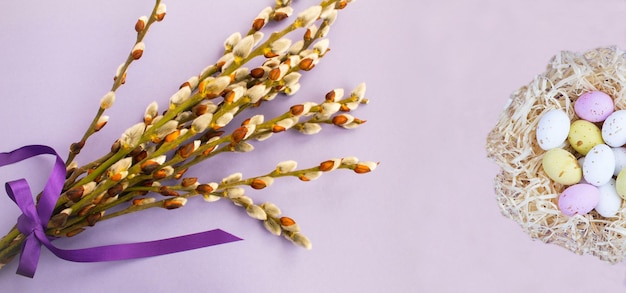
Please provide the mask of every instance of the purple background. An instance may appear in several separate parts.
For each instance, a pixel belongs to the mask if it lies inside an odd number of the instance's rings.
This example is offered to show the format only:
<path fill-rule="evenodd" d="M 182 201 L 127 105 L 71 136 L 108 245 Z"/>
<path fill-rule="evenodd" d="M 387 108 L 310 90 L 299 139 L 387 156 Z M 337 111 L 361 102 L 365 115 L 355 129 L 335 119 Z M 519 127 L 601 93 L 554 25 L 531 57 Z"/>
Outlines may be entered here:
<path fill-rule="evenodd" d="M 257 144 L 254 153 L 222 155 L 192 173 L 208 182 L 238 171 L 250 176 L 266 173 L 279 161 L 291 159 L 309 167 L 332 157 L 353 156 L 382 163 L 374 173 L 361 175 L 339 170 L 307 184 L 288 177 L 262 191 L 248 192 L 257 202 L 270 201 L 279 205 L 285 214 L 293 217 L 313 242 L 314 248 L 308 252 L 266 232 L 262 226 L 226 201 L 209 204 L 193 199 L 184 209 L 148 211 L 105 222 L 69 241 L 56 241 L 59 246 L 71 248 L 149 240 L 220 228 L 242 237 L 245 241 L 155 258 L 106 263 L 84 264 L 63 261 L 44 251 L 34 280 L 15 275 L 15 261 L 0 271 L 0 286 L 4 292 L 82 291 L 97 292 L 131 291 L 170 292 L 474 292 L 491 289 L 504 292 L 605 291 L 624 290 L 626 265 L 605 263 L 591 256 L 579 256 L 559 247 L 531 240 L 516 224 L 500 215 L 491 186 L 498 167 L 485 158 L 484 142 L 509 94 L 543 71 L 549 58 L 561 50 L 580 51 L 606 45 L 626 46 L 626 2 L 617 0 L 477 1 L 442 1 L 358 1 L 342 11 L 329 36 L 332 50 L 302 81 L 303 87 L 297 96 L 277 100 L 259 111 L 271 115 L 303 101 L 319 101 L 328 90 L 341 86 L 348 91 L 361 82 L 367 82 L 370 104 L 359 109 L 355 115 L 369 121 L 361 128 L 348 131 L 327 127 L 316 137 L 287 133 Z M 68 145 L 79 138 L 98 106 L 100 97 L 110 88 L 112 76 L 134 42 L 133 26 L 137 17 L 149 13 L 153 1 L 35 1 L 6 2 L 0 10 L 0 150 L 8 151 L 26 144 L 48 144 L 65 156 Z M 131 69 L 112 110 L 110 124 L 90 141 L 79 162 L 87 162 L 102 155 L 125 128 L 139 120 L 147 104 L 156 99 L 163 106 L 181 83 L 218 58 L 223 40 L 234 31 L 246 31 L 257 12 L 274 1 L 169 1 L 166 21 L 153 26 L 146 40 L 146 53 Z M 0 169 L 2 182 L 26 176 L 36 191 L 43 185 L 51 160 L 40 158 Z M 0 230 L 9 230 L 20 212 L 6 196 L 0 196 Z M 316 2 L 299 0 L 296 7 L 301 9 Z"/>

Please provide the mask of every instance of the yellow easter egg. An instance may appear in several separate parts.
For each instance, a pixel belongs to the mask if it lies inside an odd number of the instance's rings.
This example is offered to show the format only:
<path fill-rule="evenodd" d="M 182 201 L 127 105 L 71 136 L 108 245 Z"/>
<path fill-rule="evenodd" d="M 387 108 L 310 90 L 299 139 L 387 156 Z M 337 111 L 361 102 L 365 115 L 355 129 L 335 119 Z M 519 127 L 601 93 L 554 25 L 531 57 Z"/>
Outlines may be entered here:
<path fill-rule="evenodd" d="M 569 152 L 560 148 L 554 148 L 545 153 L 542 161 L 543 169 L 549 178 L 558 183 L 565 185 L 571 185 L 580 182 L 582 175 L 582 170 L 576 158 Z"/>
<path fill-rule="evenodd" d="M 601 129 L 594 124 L 588 121 L 584 120 L 576 120 L 571 124 L 570 129 L 568 136 L 568 140 L 571 146 L 580 154 L 585 155 L 596 145 L 604 143 Z"/>
<path fill-rule="evenodd" d="M 617 192 L 620 197 L 626 199 L 626 168 L 623 168 L 618 174 L 616 179 L 615 188 Z"/>

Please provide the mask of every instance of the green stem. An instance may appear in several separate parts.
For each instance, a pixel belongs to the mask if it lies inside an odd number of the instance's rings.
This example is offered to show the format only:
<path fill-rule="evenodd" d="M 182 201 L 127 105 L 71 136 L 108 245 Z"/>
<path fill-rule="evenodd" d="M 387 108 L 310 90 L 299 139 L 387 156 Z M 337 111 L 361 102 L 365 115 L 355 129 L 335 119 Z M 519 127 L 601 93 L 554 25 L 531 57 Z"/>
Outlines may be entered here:
<path fill-rule="evenodd" d="M 22 234 L 18 231 L 15 225 L 8 234 L 3 237 L 0 241 L 0 269 L 4 265 L 8 263 L 12 260 L 14 256 L 18 254 L 21 248 L 21 245 L 25 238 Z"/>
<path fill-rule="evenodd" d="M 21 233 L 18 231 L 17 226 L 14 226 L 7 235 L 6 235 L 1 239 L 0 240 L 0 250 L 5 247 L 9 247 L 7 246 L 16 239 Z"/>

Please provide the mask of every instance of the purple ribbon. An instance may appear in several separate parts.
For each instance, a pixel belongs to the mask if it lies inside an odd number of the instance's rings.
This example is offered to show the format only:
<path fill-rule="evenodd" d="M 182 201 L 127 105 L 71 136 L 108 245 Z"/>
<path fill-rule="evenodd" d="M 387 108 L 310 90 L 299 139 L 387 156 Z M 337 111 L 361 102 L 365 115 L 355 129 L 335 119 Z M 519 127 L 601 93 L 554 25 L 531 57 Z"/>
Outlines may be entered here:
<path fill-rule="evenodd" d="M 9 182 L 5 185 L 8 196 L 18 205 L 22 212 L 17 221 L 17 229 L 26 236 L 20 257 L 17 274 L 33 278 L 36 269 L 42 244 L 58 257 L 67 260 L 77 262 L 97 262 L 132 259 L 173 253 L 242 240 L 242 239 L 219 229 L 160 240 L 127 244 L 112 245 L 72 250 L 66 250 L 55 247 L 45 233 L 46 228 L 61 192 L 65 179 L 66 171 L 64 162 L 51 147 L 40 145 L 29 145 L 7 153 L 0 153 L 0 166 L 9 165 L 36 156 L 44 154 L 53 155 L 57 158 L 37 205 L 35 205 L 31 191 L 25 179 L 21 179 Z"/>

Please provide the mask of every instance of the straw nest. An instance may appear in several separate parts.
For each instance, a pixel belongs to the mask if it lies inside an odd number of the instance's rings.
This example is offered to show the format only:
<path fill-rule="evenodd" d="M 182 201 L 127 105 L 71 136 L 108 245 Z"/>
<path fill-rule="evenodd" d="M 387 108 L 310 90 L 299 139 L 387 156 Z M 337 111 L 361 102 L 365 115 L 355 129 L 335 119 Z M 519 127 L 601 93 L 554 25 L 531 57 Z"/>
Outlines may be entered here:
<path fill-rule="evenodd" d="M 552 58 L 545 72 L 539 75 L 529 84 L 520 88 L 511 95 L 510 102 L 503 111 L 494 129 L 489 133 L 486 146 L 488 157 L 494 160 L 502 169 L 495 179 L 496 196 L 503 215 L 519 223 L 524 230 L 534 239 L 559 245 L 579 254 L 588 253 L 608 262 L 615 263 L 621 261 L 626 253 L 626 207 L 624 203 L 615 217 L 606 218 L 593 211 L 588 214 L 569 217 L 561 213 L 557 206 L 557 198 L 566 186 L 554 182 L 547 177 L 542 168 L 542 158 L 545 151 L 540 148 L 536 140 L 535 133 L 539 119 L 544 112 L 553 109 L 563 109 L 573 121 L 578 118 L 574 111 L 574 102 L 582 93 L 593 90 L 600 90 L 613 97 L 616 109 L 626 109 L 626 57 L 625 52 L 613 47 L 593 49 L 582 54 L 564 51 Z M 576 154 L 566 141 L 565 149 Z"/>

